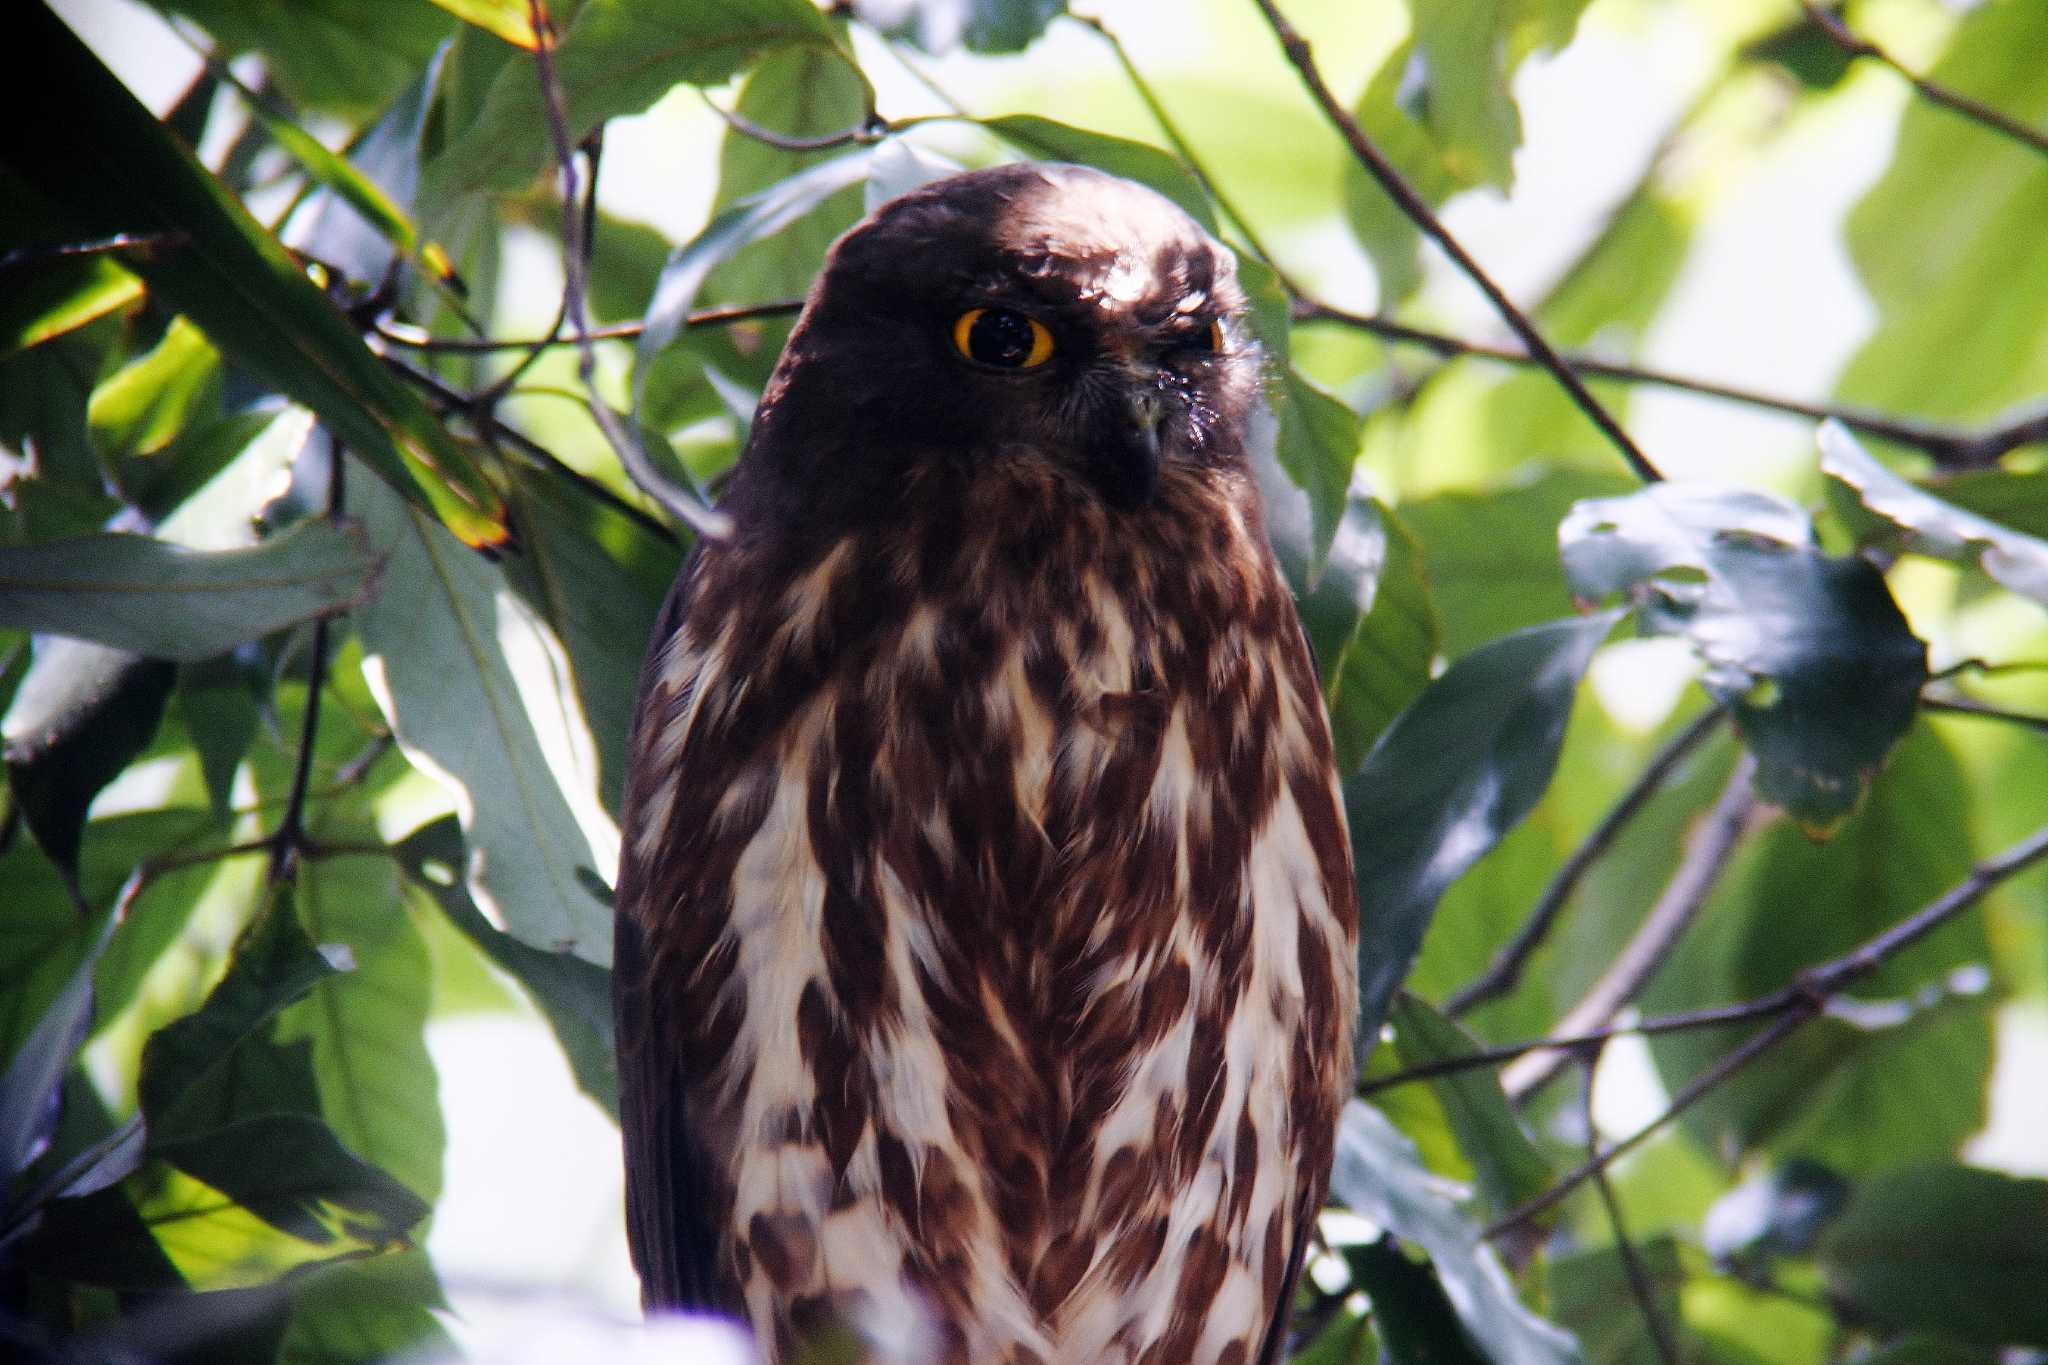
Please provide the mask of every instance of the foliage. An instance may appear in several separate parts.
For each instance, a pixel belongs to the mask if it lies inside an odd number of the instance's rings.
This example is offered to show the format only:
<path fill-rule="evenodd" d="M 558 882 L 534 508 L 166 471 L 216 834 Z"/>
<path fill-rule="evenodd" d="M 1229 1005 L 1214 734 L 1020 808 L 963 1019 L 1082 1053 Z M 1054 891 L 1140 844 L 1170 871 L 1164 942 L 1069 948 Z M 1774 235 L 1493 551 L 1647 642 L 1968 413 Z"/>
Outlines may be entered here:
<path fill-rule="evenodd" d="M 1269 368 L 1268 530 L 1299 601 L 1334 721 L 1363 905 L 1361 1085 L 1340 1133 L 1328 1240 L 1296 1305 L 1300 1361 L 1985 1361 L 2048 1348 L 2048 1153 L 1999 1067 L 2039 1070 L 2048 1005 L 2048 720 L 2048 262 L 2047 9 L 2028 0 L 1868 0 L 1841 11 L 1719 0 L 1219 4 L 1077 16 L 1056 0 L 385 0 L 162 0 L 165 52 L 202 54 L 188 89 L 154 111 L 122 84 L 90 3 L 13 14 L 0 61 L 0 1134 L 0 1341 L 9 1357 L 379 1360 L 449 1348 L 438 1311 L 489 1303 L 438 1250 L 461 1119 L 429 1044 L 479 1010 L 537 1021 L 600 1113 L 617 1105 L 606 978 L 617 805 L 639 655 L 691 533 L 673 512 L 729 469 L 794 310 L 830 241 L 868 206 L 957 165 L 1023 155 L 1085 161 L 1154 186 L 1234 245 Z M 1869 162 L 1829 219 L 1872 314 L 1829 397 L 1709 382 L 1801 315 L 1799 301 L 1695 340 L 1701 294 L 1738 285 L 1714 230 L 1817 143 Z M 1469 337 L 1504 335 L 1421 245 L 1439 207 L 1553 342 L 1597 349 L 1593 390 L 1674 478 L 1643 488 L 1553 373 Z M 702 114 L 698 94 L 736 113 L 703 147 L 701 212 L 674 232 L 620 214 L 606 148 Z M 1686 74 L 1641 145 L 1558 145 L 1545 90 L 1679 44 Z M 1485 207 L 1562 160 L 1607 164 L 1615 186 L 1572 233 L 1485 235 Z M 1794 411 L 1735 446 L 1668 460 L 1651 389 L 1693 392 L 1686 415 Z M 1400 206 L 1339 136 L 1346 120 L 1414 187 Z M 1713 355 L 1708 377 L 1649 369 L 1646 354 Z M 563 1310 L 563 1337 L 633 1349 Z M 1165 35 L 1228 61 L 1176 66 Z M 1380 312 L 1334 306 L 1372 281 Z"/>

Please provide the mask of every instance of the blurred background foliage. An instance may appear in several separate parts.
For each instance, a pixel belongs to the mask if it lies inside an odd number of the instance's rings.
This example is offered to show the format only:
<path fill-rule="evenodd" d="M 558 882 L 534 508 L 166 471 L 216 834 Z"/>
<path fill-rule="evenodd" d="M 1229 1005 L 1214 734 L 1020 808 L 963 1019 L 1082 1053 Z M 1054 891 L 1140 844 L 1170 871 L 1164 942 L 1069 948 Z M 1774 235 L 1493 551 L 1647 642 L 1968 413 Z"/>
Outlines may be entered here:
<path fill-rule="evenodd" d="M 1081 15 L 1057 0 L 379 0 L 70 0 L 16 10 L 0 50 L 0 1052 L 0 1355 L 35 1360 L 577 1359 L 629 1343 L 606 971 L 618 791 L 639 656 L 703 490 L 714 494 L 823 250 L 870 205 L 949 168 L 1026 155 L 1088 162 L 1153 184 L 1236 247 L 1270 365 L 1273 533 L 1318 651 L 1343 759 L 1365 918 L 1362 1101 L 1347 1112 L 1325 1240 L 1297 1309 L 1301 1361 L 2007 1362 L 2048 1358 L 2048 754 L 2048 79 L 2048 7 L 2037 0 L 1498 0 L 1106 1 Z M 1356 157 L 1301 66 L 1587 378 L 1666 480 L 1649 486 Z M 731 1343 L 670 1337 L 677 1358 L 713 1359 Z"/>

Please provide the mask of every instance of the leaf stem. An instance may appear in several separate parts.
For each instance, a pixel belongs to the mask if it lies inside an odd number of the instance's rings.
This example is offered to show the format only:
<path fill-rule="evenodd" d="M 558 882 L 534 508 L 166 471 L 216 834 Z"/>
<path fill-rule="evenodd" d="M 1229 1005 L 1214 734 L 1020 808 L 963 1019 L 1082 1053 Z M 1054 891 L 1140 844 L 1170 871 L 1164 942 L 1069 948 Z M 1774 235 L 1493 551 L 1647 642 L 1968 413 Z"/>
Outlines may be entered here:
<path fill-rule="evenodd" d="M 1433 240 L 1482 292 L 1533 358 L 1552 374 L 1574 402 L 1613 445 L 1640 479 L 1650 483 L 1662 479 L 1661 473 L 1535 326 L 1445 227 L 1423 198 L 1405 179 L 1336 98 L 1319 71 L 1308 43 L 1290 24 L 1272 0 L 1255 0 L 1283 51 L 1326 116 L 1358 160 L 1409 219 Z"/>
<path fill-rule="evenodd" d="M 1669 1325 L 1657 1304 L 1652 1279 L 1627 1229 L 1619 1199 L 1603 1167 L 1595 1168 L 1591 1177 L 1600 1196 L 1630 1288 L 1662 1365 L 1680 1365 L 1681 1356 Z M 1593 1094 L 1596 1059 L 1588 1057 L 1582 1064 L 1581 1108 L 1589 1159 L 1599 1155 L 1599 1131 L 1594 1121 Z"/>

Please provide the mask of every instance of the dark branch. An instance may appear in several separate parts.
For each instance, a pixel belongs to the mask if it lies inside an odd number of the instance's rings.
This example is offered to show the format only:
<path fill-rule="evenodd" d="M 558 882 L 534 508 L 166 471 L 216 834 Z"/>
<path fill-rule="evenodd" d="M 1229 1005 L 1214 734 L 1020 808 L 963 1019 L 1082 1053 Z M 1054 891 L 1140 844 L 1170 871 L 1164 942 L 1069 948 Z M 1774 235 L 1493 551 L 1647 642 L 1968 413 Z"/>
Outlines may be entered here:
<path fill-rule="evenodd" d="M 750 139 L 779 150 L 790 152 L 814 152 L 850 145 L 872 145 L 895 130 L 871 111 L 859 123 L 834 133 L 812 136 L 790 135 L 771 130 L 717 104 L 708 93 L 700 90 L 704 103 L 735 131 Z"/>
<path fill-rule="evenodd" d="M 1850 57 L 1873 60 L 1902 76 L 1924 99 L 1966 117 L 2041 154 L 2048 155 L 2048 134 L 2027 126 L 2006 113 L 1916 73 L 1882 47 L 1849 28 L 1839 15 L 1811 0 L 1800 0 L 1802 9 L 1821 31 Z"/>
<path fill-rule="evenodd" d="M 1717 706 L 1704 712 L 1661 748 L 1637 779 L 1561 866 L 1512 940 L 1500 950 L 1485 972 L 1447 998 L 1442 1008 L 1454 1017 L 1516 988 L 1530 957 L 1543 942 L 1582 879 L 1686 757 L 1718 727 L 1726 713 Z"/>
<path fill-rule="evenodd" d="M 1970 716 L 2011 724 L 2048 734 L 2048 716 L 2011 711 L 1964 697 L 1922 697 L 1921 704 L 1922 710 Z"/>
<path fill-rule="evenodd" d="M 1663 476 L 1535 326 L 1449 232 L 1428 205 L 1369 138 L 1324 82 L 1308 44 L 1283 16 L 1272 0 L 1255 0 L 1286 55 L 1333 126 L 1340 133 L 1354 155 L 1412 222 L 1438 245 L 1476 285 L 1523 344 L 1529 354 L 1550 371 L 1578 407 L 1610 441 L 1640 478 L 1655 482 Z"/>
<path fill-rule="evenodd" d="M 1824 1009 L 1833 998 L 1976 903 L 1992 889 L 2048 855 L 2048 827 L 2043 827 L 2002 853 L 1977 865 L 1962 881 L 1929 904 L 1847 954 L 1799 974 L 1798 979 L 1772 997 L 1731 1009 L 1750 1011 L 1750 1017 L 1776 1015 L 1768 1025 L 1693 1079 L 1674 1096 L 1663 1111 L 1630 1135 L 1596 1153 L 1541 1194 L 1520 1205 L 1486 1230 L 1489 1237 L 1499 1236 L 1557 1203 L 1573 1190 L 1658 1131 L 1707 1094 L 1730 1079 Z"/>
<path fill-rule="evenodd" d="M 311 780 L 328 659 L 330 616 L 320 615 L 313 623 L 308 665 L 308 682 L 294 771 L 285 806 L 278 825 L 270 837 L 269 880 L 273 883 L 289 880 L 295 873 L 298 859 L 307 842 L 304 825 L 306 802 Z M 331 521 L 340 518 L 345 508 L 345 450 L 338 441 L 328 441 L 329 471 L 324 515 Z"/>
<path fill-rule="evenodd" d="M 1669 1325 L 1657 1304 L 1652 1279 L 1627 1229 L 1619 1199 L 1603 1167 L 1594 1169 L 1592 1177 L 1601 1199 L 1629 1285 L 1662 1365 L 1680 1365 L 1681 1356 Z M 1582 1067 L 1583 1078 L 1581 1103 L 1589 1160 L 1599 1154 L 1598 1130 L 1594 1120 L 1592 1096 L 1597 1058 L 1588 1057 Z"/>
<path fill-rule="evenodd" d="M 582 337 L 552 335 L 529 339 L 449 338 L 431 336 L 415 328 L 396 330 L 387 322 L 376 327 L 376 336 L 391 344 L 425 353 L 474 354 L 580 344 Z M 684 328 L 719 326 L 794 315 L 801 310 L 804 301 L 799 297 L 749 305 L 738 305 L 693 311 L 685 317 Z M 643 334 L 645 322 L 634 321 L 589 329 L 584 335 L 593 340 L 631 340 Z"/>
<path fill-rule="evenodd" d="M 2048 439 L 2048 408 L 2029 410 L 1998 424 L 1974 430 L 1843 406 L 1806 402 L 1699 378 L 1569 352 L 1561 353 L 1564 363 L 1582 376 L 1668 388 L 1815 420 L 1834 418 L 1863 434 L 1920 449 L 1945 468 L 1959 469 L 1989 466 L 2010 450 Z M 1329 323 L 1363 331 L 1393 342 L 1419 347 L 1445 359 L 1472 357 L 1520 367 L 1544 368 L 1544 361 L 1526 352 L 1474 342 L 1375 315 L 1355 313 L 1306 297 L 1298 299 L 1293 313 L 1297 321 Z"/>

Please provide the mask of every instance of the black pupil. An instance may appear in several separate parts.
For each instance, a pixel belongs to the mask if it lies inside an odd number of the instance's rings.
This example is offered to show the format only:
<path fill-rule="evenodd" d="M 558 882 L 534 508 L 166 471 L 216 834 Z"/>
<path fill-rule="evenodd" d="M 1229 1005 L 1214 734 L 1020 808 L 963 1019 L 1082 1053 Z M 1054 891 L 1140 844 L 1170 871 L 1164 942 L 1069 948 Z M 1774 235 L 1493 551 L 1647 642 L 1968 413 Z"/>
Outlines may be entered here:
<path fill-rule="evenodd" d="M 1033 350 L 1034 333 L 1030 321 L 1018 313 L 988 308 L 969 328 L 968 349 L 972 358 L 981 363 L 1013 368 L 1023 365 Z"/>

